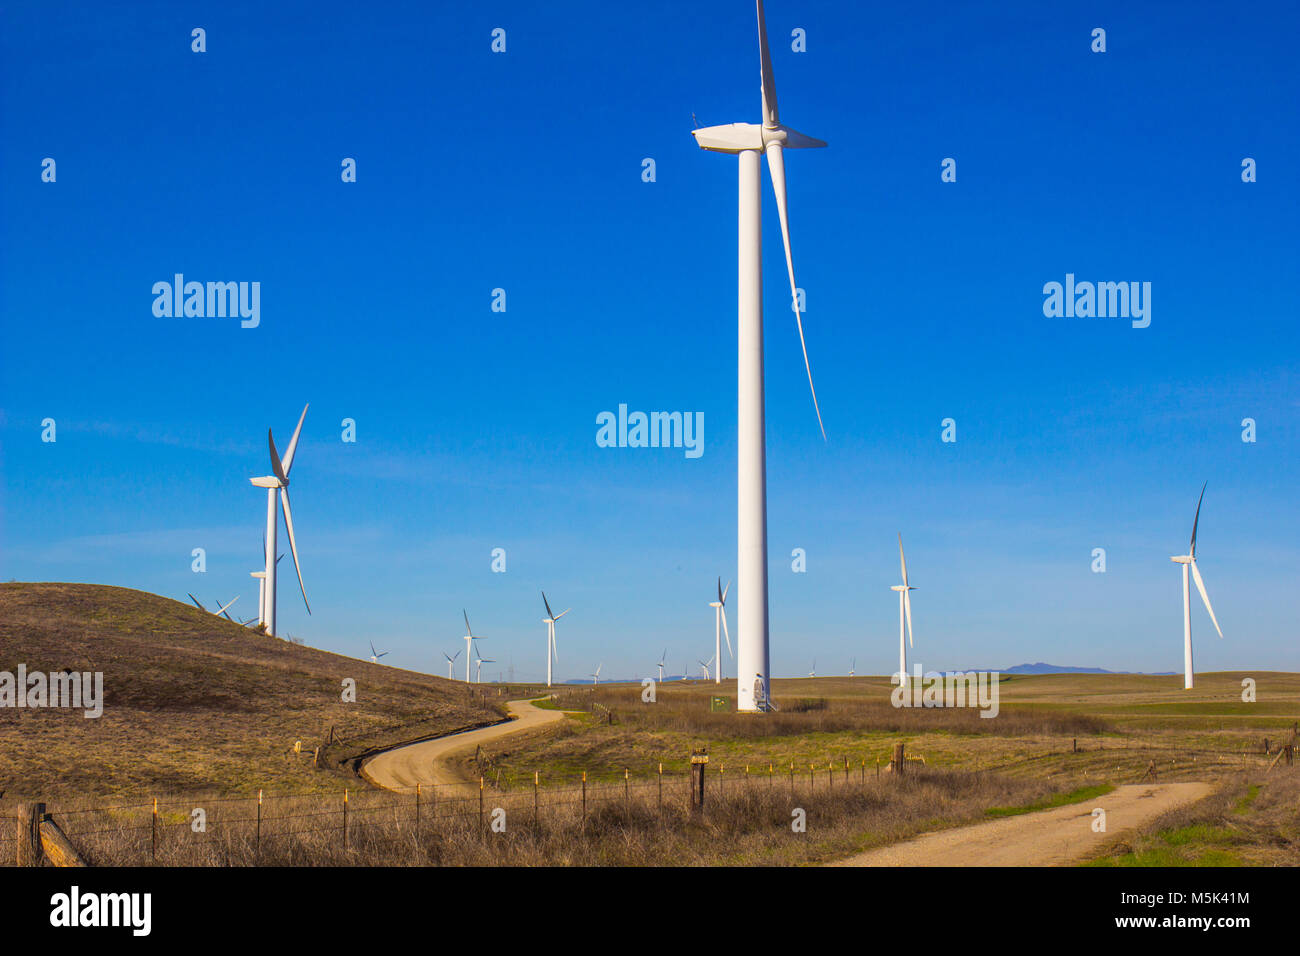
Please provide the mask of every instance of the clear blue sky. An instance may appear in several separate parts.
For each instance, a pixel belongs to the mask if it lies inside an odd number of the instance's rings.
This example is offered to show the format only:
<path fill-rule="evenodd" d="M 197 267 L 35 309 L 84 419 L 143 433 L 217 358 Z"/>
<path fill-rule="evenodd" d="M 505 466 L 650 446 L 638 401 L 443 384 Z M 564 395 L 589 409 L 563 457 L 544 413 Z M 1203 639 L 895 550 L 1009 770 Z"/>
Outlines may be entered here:
<path fill-rule="evenodd" d="M 399 665 L 445 673 L 441 652 L 458 649 L 465 606 L 489 653 L 523 679 L 545 673 L 541 588 L 572 613 L 559 624 L 560 676 L 642 676 L 668 646 L 670 672 L 713 652 L 712 582 L 735 576 L 736 160 L 696 148 L 691 125 L 760 120 L 757 36 L 750 2 L 627 6 L 592 2 L 467 4 L 7 3 L 0 38 L 0 297 L 5 333 L 0 359 L 0 578 L 102 582 L 212 601 L 242 595 L 236 610 L 253 615 L 266 498 L 246 478 L 267 473 L 266 427 L 285 442 L 304 402 L 312 402 L 292 478 L 296 528 L 313 617 L 304 612 L 288 557 L 281 565 L 280 630 L 358 656 L 372 639 Z M 1206 482 L 1199 561 L 1227 640 L 1193 607 L 1199 669 L 1300 669 L 1297 326 L 1298 105 L 1295 4 L 857 4 L 771 0 L 768 19 L 782 120 L 831 146 L 787 156 L 796 270 L 807 295 L 806 329 L 829 441 L 818 436 L 788 301 L 774 202 L 764 196 L 772 648 L 775 674 L 887 671 L 897 658 L 896 533 L 903 532 L 915 591 L 916 659 L 927 667 L 1004 666 L 1027 660 L 1163 672 L 1182 667 L 1179 568 L 1201 482 Z M 151 286 L 179 272 L 194 280 L 261 281 L 261 323 L 153 316 Z M 1044 318 L 1042 286 L 1070 272 L 1082 279 L 1152 282 L 1152 321 Z M 618 407 L 704 412 L 705 451 L 597 448 L 595 417 Z M 940 183 L 942 158 L 958 160 L 958 182 Z M 207 549 L 207 573 L 190 572 L 191 548 Z M 207 53 L 191 53 L 191 28 L 207 29 Z M 340 182 L 342 158 L 358 160 L 358 182 Z M 1258 161 L 1258 183 L 1241 183 L 1242 158 Z M 489 51 L 493 27 L 507 30 L 507 53 Z M 492 548 L 507 549 L 507 573 L 491 573 Z M 41 183 L 42 158 L 57 160 L 57 183 Z M 944 417 L 957 420 L 958 442 L 939 441 Z M 1258 442 L 1240 441 L 1242 418 L 1257 420 Z M 1107 549 L 1107 573 L 1091 573 L 1093 548 Z M 57 420 L 57 443 L 40 442 L 43 418 Z M 489 311 L 495 287 L 507 289 L 507 313 Z M 344 417 L 357 420 L 358 442 L 339 440 Z M 1107 29 L 1107 53 L 1089 51 L 1096 26 Z M 794 547 L 807 550 L 807 573 L 789 570 Z M 641 182 L 644 157 L 656 159 L 657 182 Z M 790 50 L 794 28 L 806 30 L 807 53 Z"/>

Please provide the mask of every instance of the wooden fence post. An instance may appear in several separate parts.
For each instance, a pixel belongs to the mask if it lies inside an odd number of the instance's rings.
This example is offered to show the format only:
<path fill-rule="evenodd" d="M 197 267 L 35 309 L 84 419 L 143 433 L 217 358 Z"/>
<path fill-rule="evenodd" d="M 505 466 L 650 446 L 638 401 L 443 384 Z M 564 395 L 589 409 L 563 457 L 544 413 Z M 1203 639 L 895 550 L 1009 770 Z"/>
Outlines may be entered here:
<path fill-rule="evenodd" d="M 630 806 L 630 772 L 628 768 L 625 768 L 625 799 Z"/>
<path fill-rule="evenodd" d="M 256 850 L 260 854 L 260 838 L 262 825 L 263 805 L 263 790 L 259 788 L 258 794 L 257 805 L 256 838 Z"/>
<path fill-rule="evenodd" d="M 794 764 L 791 760 L 789 774 L 791 796 L 793 800 L 795 794 L 794 775 Z"/>
<path fill-rule="evenodd" d="M 704 803 L 705 777 L 705 768 L 708 762 L 707 748 L 694 748 L 691 757 L 691 783 L 690 792 L 692 812 L 702 812 Z"/>
<path fill-rule="evenodd" d="M 539 818 L 539 773 L 535 770 L 534 775 L 534 826 L 537 826 Z"/>
<path fill-rule="evenodd" d="M 343 842 L 345 850 L 349 849 L 348 809 L 349 803 L 349 798 L 348 791 L 345 787 L 344 793 L 343 806 Z"/>
<path fill-rule="evenodd" d="M 663 766 L 662 762 L 659 762 L 658 767 L 658 808 L 662 809 L 663 772 Z"/>
<path fill-rule="evenodd" d="M 895 743 L 893 753 L 890 765 L 892 774 L 902 774 L 904 770 L 905 756 L 903 743 Z"/>
<path fill-rule="evenodd" d="M 420 831 L 421 795 L 421 784 L 417 781 L 415 793 L 415 832 L 416 840 L 419 841 Z"/>
<path fill-rule="evenodd" d="M 484 790 L 485 784 L 484 777 L 480 774 L 479 787 L 479 814 L 480 836 L 485 838 L 486 832 L 484 821 Z"/>
<path fill-rule="evenodd" d="M 774 785 L 774 767 L 772 762 L 769 762 L 769 789 Z"/>
<path fill-rule="evenodd" d="M 581 783 L 582 796 L 581 800 L 582 806 L 582 824 L 585 831 L 585 826 L 587 811 L 587 774 L 585 770 L 582 773 L 582 785 Z"/>
<path fill-rule="evenodd" d="M 158 829 L 158 800 L 155 796 L 153 800 L 151 840 L 151 860 L 156 860 Z"/>
<path fill-rule="evenodd" d="M 45 814 L 46 808 L 45 803 L 29 803 L 18 807 L 16 836 L 17 850 L 16 864 L 20 867 L 32 867 L 41 865 L 43 853 L 40 836 L 40 826 Z"/>

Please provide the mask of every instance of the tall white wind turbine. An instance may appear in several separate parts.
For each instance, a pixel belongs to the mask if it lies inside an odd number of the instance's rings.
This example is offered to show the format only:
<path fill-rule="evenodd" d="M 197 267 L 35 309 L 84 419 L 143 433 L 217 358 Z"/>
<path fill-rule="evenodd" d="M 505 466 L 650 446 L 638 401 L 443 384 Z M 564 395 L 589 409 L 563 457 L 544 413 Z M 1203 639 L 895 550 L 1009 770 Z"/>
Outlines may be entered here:
<path fill-rule="evenodd" d="M 728 652 L 734 659 L 735 655 L 730 644 L 729 634 L 725 612 L 725 606 L 726 596 L 729 591 L 731 581 L 724 590 L 719 577 L 717 583 L 718 599 L 708 605 L 715 609 L 715 653 L 714 658 L 718 663 L 715 673 L 715 683 L 721 683 L 721 645 L 722 635 L 725 634 Z"/>
<path fill-rule="evenodd" d="M 552 662 L 558 662 L 558 653 L 556 645 L 556 622 L 572 609 L 567 609 L 559 614 L 553 614 L 543 590 L 542 594 L 547 613 L 547 617 L 543 619 L 543 623 L 547 624 L 548 631 L 547 644 L 547 687 L 552 686 Z"/>
<path fill-rule="evenodd" d="M 593 685 L 598 685 L 600 672 L 603 666 L 603 662 L 597 665 L 598 666 L 595 672 L 591 676 L 593 680 Z"/>
<path fill-rule="evenodd" d="M 900 562 L 902 577 L 902 585 L 891 586 L 891 589 L 897 591 L 900 597 L 900 643 L 899 647 L 900 659 L 899 671 L 900 687 L 905 686 L 907 681 L 907 647 L 912 644 L 912 618 L 910 604 L 910 591 L 916 589 L 908 584 L 908 577 L 900 532 L 899 537 Z M 906 623 L 906 644 L 904 640 L 904 623 Z"/>
<path fill-rule="evenodd" d="M 466 635 L 464 637 L 467 643 L 466 652 L 467 657 L 466 666 L 466 684 L 470 683 L 470 669 L 471 659 L 473 655 L 472 642 L 478 640 L 487 639 L 480 636 L 473 635 L 468 619 L 467 612 L 463 608 L 463 614 L 467 629 Z"/>
<path fill-rule="evenodd" d="M 703 672 L 703 678 L 706 682 L 710 677 L 710 669 L 717 657 L 711 657 L 709 661 L 698 660 Z"/>
<path fill-rule="evenodd" d="M 1221 639 L 1223 635 L 1212 607 L 1195 559 L 1199 513 L 1205 490 L 1203 484 L 1195 515 L 1188 555 L 1170 557 L 1172 562 L 1182 564 L 1182 581 L 1183 589 L 1185 689 L 1192 689 L 1194 684 L 1193 657 L 1190 616 L 1190 604 L 1189 571 L 1207 611 Z"/>
<path fill-rule="evenodd" d="M 495 659 L 488 659 L 480 657 L 476 657 L 476 676 L 475 683 L 481 683 L 481 668 L 484 663 L 494 663 Z"/>
<path fill-rule="evenodd" d="M 664 670 L 666 658 L 666 647 L 658 664 L 658 679 L 659 683 L 662 683 L 664 679 Z"/>
<path fill-rule="evenodd" d="M 283 459 L 278 454 L 270 428 L 268 431 L 268 441 L 273 475 L 249 479 L 253 485 L 267 489 L 268 495 L 263 592 L 263 621 L 267 635 L 276 636 L 276 541 L 278 523 L 277 490 L 279 494 L 279 504 L 283 506 L 285 523 L 294 563 L 307 612 L 311 614 L 300 569 L 288 492 L 289 477 L 302 427 L 309 406 L 305 405 Z"/>
<path fill-rule="evenodd" d="M 738 391 L 738 577 L 740 607 L 737 652 L 738 711 L 765 709 L 771 694 L 765 675 L 770 674 L 767 563 L 764 380 L 762 301 L 760 155 L 766 155 L 776 199 L 797 326 L 819 428 L 825 438 L 806 349 L 791 254 L 783 150 L 823 147 L 827 144 L 780 124 L 762 0 L 756 0 L 760 54 L 762 124 L 736 123 L 693 130 L 701 149 L 737 155 L 739 168 L 738 315 L 739 337 Z M 756 679 L 762 682 L 757 700 L 754 687 Z"/>
<path fill-rule="evenodd" d="M 370 643 L 371 653 L 370 662 L 377 664 L 382 657 L 387 655 L 388 652 L 378 652 L 375 648 L 372 641 Z"/>

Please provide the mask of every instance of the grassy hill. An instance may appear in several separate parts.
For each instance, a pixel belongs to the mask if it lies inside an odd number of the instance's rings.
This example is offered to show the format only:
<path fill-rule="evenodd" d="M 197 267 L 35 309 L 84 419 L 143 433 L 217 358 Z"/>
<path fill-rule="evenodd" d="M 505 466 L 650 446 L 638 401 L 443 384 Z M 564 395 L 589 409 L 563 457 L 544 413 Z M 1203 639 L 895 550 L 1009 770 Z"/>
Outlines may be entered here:
<path fill-rule="evenodd" d="M 176 601 L 136 590 L 87 584 L 0 583 L 0 671 L 16 672 L 21 663 L 31 672 L 103 671 L 105 708 L 99 719 L 86 719 L 80 710 L 0 708 L 0 794 L 6 799 L 107 795 L 220 794 L 338 792 L 344 785 L 365 786 L 351 769 L 357 757 L 369 750 L 500 720 L 496 705 L 461 683 L 371 663 L 271 638 Z M 343 680 L 356 681 L 356 703 L 342 702 Z M 320 766 L 313 769 L 311 751 L 322 745 Z M 294 754 L 292 747 L 301 738 L 304 753 Z"/>

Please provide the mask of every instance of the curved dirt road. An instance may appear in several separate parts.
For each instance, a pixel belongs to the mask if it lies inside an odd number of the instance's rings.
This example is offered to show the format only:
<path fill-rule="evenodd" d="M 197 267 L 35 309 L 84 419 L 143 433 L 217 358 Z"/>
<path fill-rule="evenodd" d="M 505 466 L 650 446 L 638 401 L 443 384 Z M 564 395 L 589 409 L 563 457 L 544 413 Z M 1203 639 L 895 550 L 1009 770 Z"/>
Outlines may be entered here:
<path fill-rule="evenodd" d="M 465 753 L 488 741 L 539 727 L 563 719 L 563 711 L 539 709 L 526 699 L 507 703 L 512 719 L 498 724 L 411 744 L 380 753 L 366 760 L 361 769 L 362 776 L 378 786 L 392 790 L 410 789 L 416 785 L 448 787 L 477 785 L 457 773 L 448 765 L 448 758 Z"/>
<path fill-rule="evenodd" d="M 894 845 L 873 850 L 830 864 L 837 866 L 1048 866 L 1077 864 L 1113 837 L 1149 822 L 1160 814 L 1209 795 L 1214 787 L 1203 782 L 1120 786 L 1109 794 L 1076 804 L 928 834 Z M 1092 832 L 1092 810 L 1098 806 L 1106 811 L 1106 832 Z"/>

